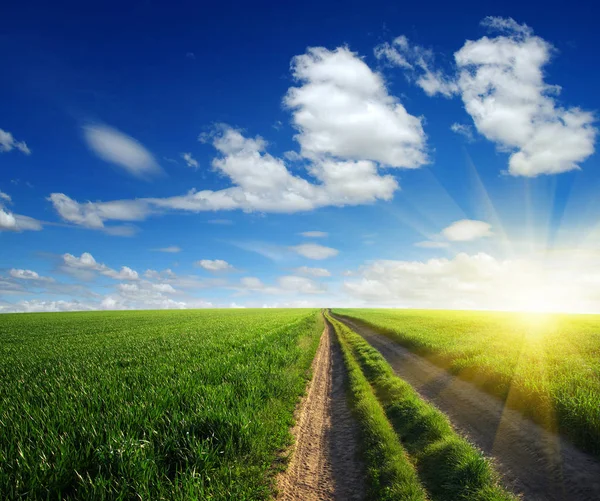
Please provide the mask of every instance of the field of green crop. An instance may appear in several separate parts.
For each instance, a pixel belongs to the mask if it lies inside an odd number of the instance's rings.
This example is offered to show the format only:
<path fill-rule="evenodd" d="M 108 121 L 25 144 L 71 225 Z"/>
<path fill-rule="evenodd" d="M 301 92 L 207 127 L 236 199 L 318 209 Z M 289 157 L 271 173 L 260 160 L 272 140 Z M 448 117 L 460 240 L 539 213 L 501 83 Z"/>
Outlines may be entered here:
<path fill-rule="evenodd" d="M 61 499 L 224 499 L 244 500 L 269 498 L 276 455 L 290 440 L 289 430 L 298 396 L 304 391 L 308 371 L 324 325 L 317 310 L 192 310 L 184 311 L 159 311 L 0 315 L 0 498 Z"/>
<path fill-rule="evenodd" d="M 600 315 L 557 315 L 452 311 L 363 309 L 337 309 L 333 312 L 363 321 L 403 345 L 464 378 L 473 382 L 483 389 L 506 400 L 508 405 L 519 410 L 550 429 L 559 429 L 584 449 L 600 456 Z"/>

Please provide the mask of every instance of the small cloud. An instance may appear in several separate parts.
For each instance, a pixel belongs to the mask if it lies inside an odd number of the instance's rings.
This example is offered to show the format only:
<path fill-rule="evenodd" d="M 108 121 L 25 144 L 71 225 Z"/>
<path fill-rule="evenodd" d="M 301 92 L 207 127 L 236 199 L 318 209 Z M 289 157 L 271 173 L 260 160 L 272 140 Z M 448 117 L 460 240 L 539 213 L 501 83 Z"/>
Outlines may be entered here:
<path fill-rule="evenodd" d="M 198 161 L 194 159 L 191 153 L 181 153 L 181 158 L 184 160 L 188 167 L 190 167 L 196 169 L 200 166 L 199 165 Z"/>
<path fill-rule="evenodd" d="M 152 249 L 154 251 L 166 253 L 178 253 L 182 250 L 180 247 L 176 246 L 170 246 L 168 247 Z"/>
<path fill-rule="evenodd" d="M 227 262 L 223 260 L 213 260 L 203 259 L 205 260 L 200 260 L 194 263 L 195 265 L 200 267 L 208 271 L 214 272 L 218 272 L 231 271 L 235 268 Z"/>
<path fill-rule="evenodd" d="M 4 202 L 8 203 L 12 203 L 12 201 L 11 197 L 7 194 L 3 192 L 0 191 L 0 204 L 2 204 Z"/>
<path fill-rule="evenodd" d="M 167 162 L 175 164 L 176 164 L 180 163 L 175 159 L 168 157 L 166 157 L 166 156 L 162 158 Z"/>
<path fill-rule="evenodd" d="M 493 235 L 490 224 L 482 221 L 463 219 L 465 220 L 456 221 L 446 228 L 442 230 L 442 235 L 450 241 L 470 241 L 481 238 L 488 237 Z"/>
<path fill-rule="evenodd" d="M 53 282 L 54 278 L 41 276 L 36 272 L 31 270 L 17 269 L 11 269 L 9 273 L 11 277 L 21 280 L 42 281 L 49 282 Z"/>
<path fill-rule="evenodd" d="M 185 57 L 188 59 L 195 60 L 196 58 L 195 53 L 190 51 L 188 51 Z"/>
<path fill-rule="evenodd" d="M 299 234 L 305 237 L 312 238 L 323 238 L 328 236 L 328 232 L 316 231 L 306 231 Z"/>
<path fill-rule="evenodd" d="M 278 120 L 272 126 L 276 131 L 280 131 L 283 126 L 283 124 L 282 122 Z"/>
<path fill-rule="evenodd" d="M 453 123 L 450 128 L 454 132 L 466 138 L 471 143 L 474 139 L 472 128 L 470 125 L 465 124 Z"/>
<path fill-rule="evenodd" d="M 294 162 L 298 161 L 303 160 L 303 158 L 300 154 L 295 151 L 286 151 L 283 156 L 289 161 Z"/>
<path fill-rule="evenodd" d="M 27 145 L 24 141 L 17 141 L 10 132 L 0 129 L 0 153 L 8 152 L 14 149 L 16 149 L 20 151 L 26 155 L 30 155 L 31 151 Z"/>
<path fill-rule="evenodd" d="M 324 246 L 317 244 L 310 243 L 306 243 L 291 247 L 289 248 L 300 255 L 305 257 L 309 259 L 318 260 L 322 260 L 335 256 L 340 252 L 336 249 Z"/>
<path fill-rule="evenodd" d="M 84 132 L 84 136 L 89 148 L 99 157 L 106 162 L 119 166 L 132 175 L 141 178 L 146 178 L 150 176 L 156 175 L 162 172 L 151 153 L 139 142 L 133 138 L 124 134 L 116 129 L 102 125 L 91 125 L 83 128 Z"/>

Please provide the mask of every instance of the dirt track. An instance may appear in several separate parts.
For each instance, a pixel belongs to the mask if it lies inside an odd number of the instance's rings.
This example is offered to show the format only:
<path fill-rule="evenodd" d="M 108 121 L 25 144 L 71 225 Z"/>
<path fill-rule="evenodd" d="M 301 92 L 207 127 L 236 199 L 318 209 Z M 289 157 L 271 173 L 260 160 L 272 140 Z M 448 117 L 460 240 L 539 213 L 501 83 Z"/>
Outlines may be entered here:
<path fill-rule="evenodd" d="M 522 493 L 525 500 L 546 501 L 583 501 L 600 500 L 600 462 L 582 452 L 565 439 L 549 432 L 512 410 L 505 408 L 500 400 L 455 377 L 421 357 L 414 354 L 388 338 L 363 325 L 340 317 L 336 317 L 361 335 L 386 358 L 397 374 L 409 383 L 424 397 L 449 416 L 454 426 L 487 454 L 495 459 L 507 487 L 518 493 Z"/>
<path fill-rule="evenodd" d="M 312 366 L 313 376 L 305 396 L 298 409 L 295 426 L 292 432 L 295 438 L 295 444 L 288 469 L 277 478 L 279 494 L 277 500 L 286 501 L 364 500 L 365 496 L 364 468 L 357 457 L 359 447 L 357 426 L 351 414 L 346 401 L 345 382 L 346 375 L 342 353 L 332 330 L 327 326 L 321 338 L 320 344 Z"/>

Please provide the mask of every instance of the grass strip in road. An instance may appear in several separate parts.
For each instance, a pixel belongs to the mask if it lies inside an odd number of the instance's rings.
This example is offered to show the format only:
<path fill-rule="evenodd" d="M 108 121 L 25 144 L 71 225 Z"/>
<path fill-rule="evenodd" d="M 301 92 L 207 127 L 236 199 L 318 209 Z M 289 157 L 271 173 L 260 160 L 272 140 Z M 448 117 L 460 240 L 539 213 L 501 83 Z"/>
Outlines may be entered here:
<path fill-rule="evenodd" d="M 374 330 L 460 378 L 501 399 L 507 407 L 518 411 L 551 432 L 559 432 L 570 438 L 578 447 L 600 458 L 600 315 L 549 314 L 514 312 L 420 310 L 400 309 L 336 309 L 335 313 Z"/>
<path fill-rule="evenodd" d="M 503 489 L 499 484 L 499 476 L 488 459 L 476 448 L 454 431 L 447 417 L 432 405 L 424 401 L 410 385 L 395 375 L 392 369 L 382 356 L 360 336 L 338 321 L 330 318 L 345 350 L 345 356 L 354 362 L 356 369 L 363 375 L 363 379 L 373 390 L 380 405 L 408 454 L 416 467 L 420 479 L 432 500 L 507 501 L 517 499 L 514 495 Z"/>
<path fill-rule="evenodd" d="M 364 459 L 366 464 L 368 483 L 368 495 L 369 499 L 384 501 L 388 500 L 425 501 L 427 497 L 416 473 L 415 469 L 386 416 L 384 411 L 362 371 L 353 354 L 347 339 L 336 329 L 337 336 L 341 346 L 348 375 L 351 406 L 360 428 Z"/>

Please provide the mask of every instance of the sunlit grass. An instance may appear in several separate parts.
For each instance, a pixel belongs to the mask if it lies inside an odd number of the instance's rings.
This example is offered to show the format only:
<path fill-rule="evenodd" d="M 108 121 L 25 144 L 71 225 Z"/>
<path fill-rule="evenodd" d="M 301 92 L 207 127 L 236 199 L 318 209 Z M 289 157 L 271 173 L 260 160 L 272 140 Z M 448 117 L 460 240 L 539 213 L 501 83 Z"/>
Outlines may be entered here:
<path fill-rule="evenodd" d="M 0 315 L 0 499 L 67 499 L 265 499 L 271 495 L 272 466 L 279 450 L 289 442 L 294 407 L 305 386 L 306 376 L 324 325 L 316 310 L 211 310 L 166 312 L 120 312 L 12 315 Z"/>
<path fill-rule="evenodd" d="M 347 315 L 366 322 L 406 347 L 427 357 L 435 363 L 505 400 L 507 405 L 518 410 L 552 430 L 559 430 L 570 437 L 584 449 L 600 455 L 600 316 L 590 315 L 413 310 L 360 310 L 338 309 L 337 313 Z"/>

